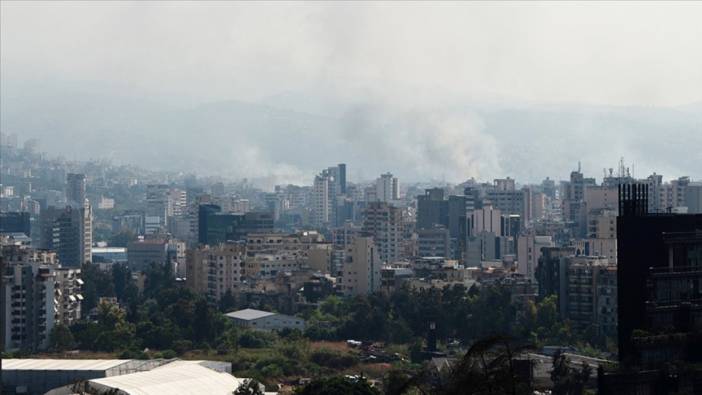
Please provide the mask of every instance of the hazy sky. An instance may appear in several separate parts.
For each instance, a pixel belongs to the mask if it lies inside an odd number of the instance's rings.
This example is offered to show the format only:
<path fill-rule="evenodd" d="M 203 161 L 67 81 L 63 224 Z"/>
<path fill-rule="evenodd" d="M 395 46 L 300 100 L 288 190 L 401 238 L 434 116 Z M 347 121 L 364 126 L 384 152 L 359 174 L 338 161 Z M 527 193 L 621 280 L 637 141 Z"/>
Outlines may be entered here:
<path fill-rule="evenodd" d="M 229 99 L 257 102 L 282 93 L 293 92 L 329 101 L 378 103 L 394 112 L 431 108 L 428 118 L 437 117 L 435 110 L 462 102 L 567 103 L 627 106 L 679 106 L 702 101 L 702 3 L 627 2 L 623 3 L 528 2 L 506 3 L 275 3 L 99 2 L 1 2 L 1 78 L 3 84 L 70 82 L 78 86 L 95 82 L 125 95 L 139 95 L 165 101 L 194 104 Z M 481 152 L 493 150 L 490 133 L 469 128 L 468 136 L 484 135 Z M 460 170 L 481 176 L 495 172 L 468 166 Z M 435 122 L 456 123 L 457 116 L 449 114 Z M 441 176 L 441 169 L 420 176 Z"/>

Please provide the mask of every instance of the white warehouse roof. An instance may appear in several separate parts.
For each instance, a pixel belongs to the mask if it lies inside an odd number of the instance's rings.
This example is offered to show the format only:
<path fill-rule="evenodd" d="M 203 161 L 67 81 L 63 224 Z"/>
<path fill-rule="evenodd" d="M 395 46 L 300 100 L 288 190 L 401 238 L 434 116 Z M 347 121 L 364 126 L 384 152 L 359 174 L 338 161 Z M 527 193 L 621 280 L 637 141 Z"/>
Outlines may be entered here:
<path fill-rule="evenodd" d="M 243 381 L 227 373 L 218 372 L 200 365 L 200 361 L 176 361 L 146 372 L 141 372 L 91 380 L 89 382 L 91 387 L 100 390 L 118 389 L 120 394 L 138 395 L 165 394 L 173 395 L 182 394 L 193 394 L 213 395 L 224 394 L 231 395 Z"/>
<path fill-rule="evenodd" d="M 132 361 L 127 359 L 2 359 L 2 370 L 68 370 L 107 370 Z"/>
<path fill-rule="evenodd" d="M 231 312 L 226 314 L 227 317 L 248 321 L 276 315 L 276 313 L 268 312 L 259 310 L 251 309 L 245 309 L 237 311 Z"/>

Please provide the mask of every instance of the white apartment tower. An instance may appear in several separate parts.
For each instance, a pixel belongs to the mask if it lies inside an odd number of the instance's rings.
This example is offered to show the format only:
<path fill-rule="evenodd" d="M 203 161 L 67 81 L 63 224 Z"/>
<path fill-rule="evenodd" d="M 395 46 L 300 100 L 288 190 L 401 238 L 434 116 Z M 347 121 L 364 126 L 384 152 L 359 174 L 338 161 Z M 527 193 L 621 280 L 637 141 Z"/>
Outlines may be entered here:
<path fill-rule="evenodd" d="M 385 173 L 380 176 L 376 181 L 376 200 L 383 202 L 390 202 L 395 201 L 400 199 L 399 187 L 399 183 L 398 178 L 394 177 L 391 173 Z"/>
<path fill-rule="evenodd" d="M 399 260 L 401 256 L 402 244 L 402 210 L 386 202 L 370 202 L 364 212 L 364 217 L 362 231 L 367 234 L 373 237 L 378 254 L 378 258 L 383 261 L 389 263 Z"/>
<path fill-rule="evenodd" d="M 382 264 L 378 256 L 375 245 L 371 237 L 356 237 L 347 252 L 346 257 L 341 275 L 341 281 L 343 292 L 347 295 L 365 295 L 370 294 L 379 290 L 381 282 L 380 275 L 380 271 Z"/>
<path fill-rule="evenodd" d="M 312 216 L 311 221 L 312 225 L 318 228 L 320 228 L 330 223 L 332 209 L 332 203 L 330 197 L 330 183 L 334 180 L 328 175 L 323 173 L 315 177 L 312 190 L 311 199 Z"/>

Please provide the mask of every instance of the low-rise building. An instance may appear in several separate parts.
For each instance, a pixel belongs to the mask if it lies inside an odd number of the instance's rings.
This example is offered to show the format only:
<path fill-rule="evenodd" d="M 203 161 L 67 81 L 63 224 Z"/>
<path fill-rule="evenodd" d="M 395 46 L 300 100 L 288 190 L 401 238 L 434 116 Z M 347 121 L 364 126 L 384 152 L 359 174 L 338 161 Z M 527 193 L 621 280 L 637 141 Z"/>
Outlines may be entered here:
<path fill-rule="evenodd" d="M 305 320 L 298 317 L 252 309 L 243 309 L 245 310 L 234 311 L 226 314 L 226 316 L 233 320 L 235 325 L 245 328 L 269 331 L 279 331 L 285 329 L 292 329 L 305 330 Z"/>

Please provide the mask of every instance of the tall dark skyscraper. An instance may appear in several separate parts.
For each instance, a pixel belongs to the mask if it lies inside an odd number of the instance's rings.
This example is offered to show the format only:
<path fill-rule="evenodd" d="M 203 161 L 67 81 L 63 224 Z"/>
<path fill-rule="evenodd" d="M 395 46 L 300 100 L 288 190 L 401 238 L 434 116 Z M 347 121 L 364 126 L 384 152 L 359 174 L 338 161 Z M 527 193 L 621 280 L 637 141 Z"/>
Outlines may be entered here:
<path fill-rule="evenodd" d="M 345 194 L 347 189 L 346 182 L 346 164 L 340 163 L 342 164 L 338 164 L 338 169 L 339 175 L 338 173 L 339 181 L 339 193 L 344 194 Z"/>
<path fill-rule="evenodd" d="M 617 219 L 618 266 L 618 327 L 619 357 L 622 362 L 638 364 L 655 364 L 671 360 L 702 360 L 700 337 L 692 334 L 702 329 L 702 250 L 702 215 L 648 213 L 648 194 L 645 184 L 619 186 L 619 215 Z"/>
<path fill-rule="evenodd" d="M 83 207 L 86 197 L 86 178 L 84 174 L 69 173 L 67 176 L 66 197 L 68 204 L 72 206 L 77 209 Z"/>

